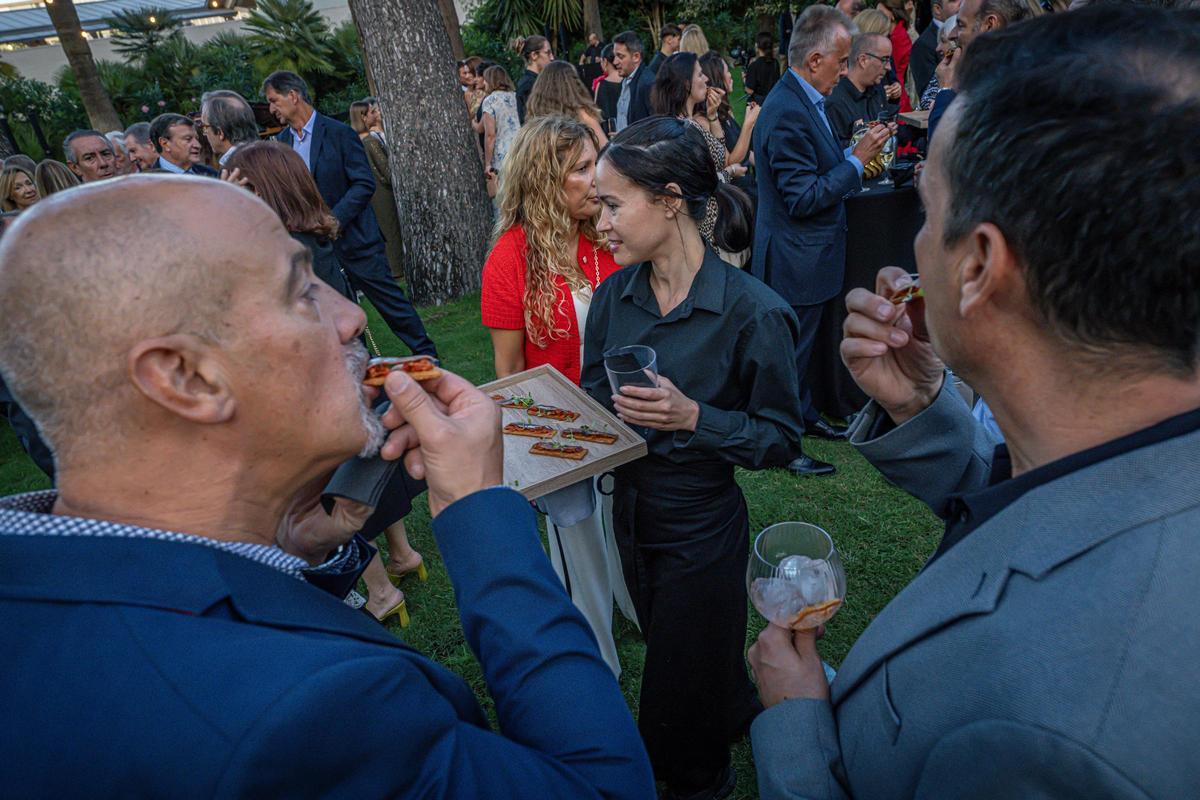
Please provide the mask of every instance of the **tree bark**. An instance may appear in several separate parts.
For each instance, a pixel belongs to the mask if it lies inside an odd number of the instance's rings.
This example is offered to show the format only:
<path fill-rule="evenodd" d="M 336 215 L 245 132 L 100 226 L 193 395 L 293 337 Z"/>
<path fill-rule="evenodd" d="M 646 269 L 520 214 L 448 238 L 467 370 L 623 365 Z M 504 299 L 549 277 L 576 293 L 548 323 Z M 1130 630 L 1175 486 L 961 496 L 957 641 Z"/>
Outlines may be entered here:
<path fill-rule="evenodd" d="M 390 154 L 391 172 L 403 242 L 404 267 L 413 299 L 419 304 L 440 303 L 478 290 L 491 222 L 491 204 L 486 193 L 480 160 L 458 83 L 449 39 L 437 0 L 350 0 L 362 44 L 377 80 Z"/>
<path fill-rule="evenodd" d="M 584 31 L 586 40 L 586 36 L 594 33 L 602 43 L 604 38 L 599 6 L 599 0 L 583 0 Z"/>
<path fill-rule="evenodd" d="M 460 26 L 454 0 L 438 0 L 439 9 L 442 15 L 449 40 L 453 57 L 458 61 L 466 58 L 464 46 L 461 39 Z"/>
<path fill-rule="evenodd" d="M 101 81 L 87 41 L 83 35 L 80 22 L 72 0 L 53 0 L 44 6 L 54 26 L 69 65 L 73 71 L 83 104 L 93 129 L 105 132 L 123 128 L 122 123 Z"/>

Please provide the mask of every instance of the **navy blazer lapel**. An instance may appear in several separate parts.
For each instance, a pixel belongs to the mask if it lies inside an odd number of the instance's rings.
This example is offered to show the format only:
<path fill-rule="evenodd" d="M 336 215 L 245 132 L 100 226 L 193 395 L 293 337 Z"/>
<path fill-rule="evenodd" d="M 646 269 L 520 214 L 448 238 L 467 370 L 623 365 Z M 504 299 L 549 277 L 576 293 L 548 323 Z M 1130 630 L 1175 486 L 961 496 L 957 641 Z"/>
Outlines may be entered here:
<path fill-rule="evenodd" d="M 1056 567 L 1117 535 L 1157 519 L 1200 505 L 1200 483 L 1194 478 L 1200 467 L 1200 433 L 1193 433 L 1125 454 L 1035 488 L 981 526 L 922 571 L 876 617 L 849 652 L 831 688 L 835 706 L 890 656 L 961 618 L 995 611 L 1011 574 L 1019 573 L 1038 581 Z M 1113 486 L 1121 486 L 1121 495 L 1137 502 L 1114 503 Z"/>
<path fill-rule="evenodd" d="M 781 79 L 798 99 L 801 105 L 809 115 L 814 129 L 818 131 L 818 137 L 826 143 L 839 157 L 843 155 L 843 151 L 834 138 L 830 128 L 826 124 L 818 112 L 815 105 L 808 97 L 798 83 L 799 79 L 794 73 L 790 75 L 786 73 Z"/>
<path fill-rule="evenodd" d="M 327 137 L 326 122 L 326 118 L 318 112 L 314 112 L 315 116 L 312 133 L 312 140 L 309 155 L 309 161 L 310 171 L 315 175 L 317 165 L 319 162 L 321 151 Z"/>

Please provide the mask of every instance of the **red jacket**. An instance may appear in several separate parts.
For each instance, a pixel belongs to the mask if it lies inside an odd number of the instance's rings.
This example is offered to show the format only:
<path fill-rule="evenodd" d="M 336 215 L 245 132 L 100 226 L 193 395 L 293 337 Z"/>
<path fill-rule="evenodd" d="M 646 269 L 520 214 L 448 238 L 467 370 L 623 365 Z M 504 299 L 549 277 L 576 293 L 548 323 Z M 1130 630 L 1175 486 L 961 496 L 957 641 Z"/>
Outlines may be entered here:
<path fill-rule="evenodd" d="M 889 38 L 892 44 L 892 59 L 897 79 L 902 88 L 900 102 L 900 112 L 912 111 L 905 89 L 908 65 L 913 44 L 903 20 L 897 20 L 890 34 Z M 925 87 L 918 87 L 919 92 Z"/>
<path fill-rule="evenodd" d="M 482 275 L 481 316 L 483 325 L 492 329 L 525 330 L 526 240 L 522 226 L 516 225 L 501 235 L 486 260 Z M 567 335 L 559 339 L 547 339 L 545 348 L 540 348 L 526 336 L 524 348 L 526 369 L 545 364 L 552 365 L 575 383 L 579 384 L 581 368 L 580 358 L 581 332 L 578 328 L 573 300 L 566 279 L 554 275 L 558 296 L 554 311 L 554 327 L 567 331 Z M 581 233 L 577 249 L 578 262 L 593 289 L 597 287 L 597 270 L 593 260 L 592 244 Z M 600 247 L 597 252 L 601 282 L 620 268 L 606 247 Z"/>

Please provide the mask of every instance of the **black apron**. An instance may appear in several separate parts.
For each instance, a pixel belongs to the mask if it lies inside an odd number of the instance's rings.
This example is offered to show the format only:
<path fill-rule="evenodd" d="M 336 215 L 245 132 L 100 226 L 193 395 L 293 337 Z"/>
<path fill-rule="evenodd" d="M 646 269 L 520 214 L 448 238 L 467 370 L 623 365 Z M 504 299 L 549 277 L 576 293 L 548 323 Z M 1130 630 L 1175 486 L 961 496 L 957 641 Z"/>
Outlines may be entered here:
<path fill-rule="evenodd" d="M 747 619 L 746 574 L 749 544 L 748 511 L 731 464 L 715 461 L 682 465 L 652 455 L 617 469 L 613 497 L 613 522 L 624 573 L 646 641 L 646 654 L 639 707 L 639 727 L 657 777 L 678 791 L 695 791 L 712 784 L 729 762 L 729 744 L 742 736 L 761 707 L 746 672 L 744 654 Z"/>

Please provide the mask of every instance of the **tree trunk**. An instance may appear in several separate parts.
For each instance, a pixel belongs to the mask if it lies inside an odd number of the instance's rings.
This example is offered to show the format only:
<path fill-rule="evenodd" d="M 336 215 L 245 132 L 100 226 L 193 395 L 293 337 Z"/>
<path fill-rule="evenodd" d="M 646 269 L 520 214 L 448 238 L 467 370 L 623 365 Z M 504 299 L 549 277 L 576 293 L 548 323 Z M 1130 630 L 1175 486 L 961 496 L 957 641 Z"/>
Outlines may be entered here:
<path fill-rule="evenodd" d="M 583 0 L 584 32 L 584 38 L 593 33 L 603 42 L 604 38 L 599 7 L 599 0 Z"/>
<path fill-rule="evenodd" d="M 45 8 L 53 23 L 69 65 L 74 74 L 84 107 L 93 128 L 103 132 L 121 129 L 123 125 L 101 81 L 87 41 L 84 37 L 76 10 L 72 0 L 55 0 L 46 4 Z"/>
<path fill-rule="evenodd" d="M 350 0 L 362 44 L 377 81 L 390 152 L 391 171 L 403 242 L 403 261 L 413 300 L 420 304 L 441 303 L 477 290 L 486 253 L 491 220 L 491 205 L 486 193 L 480 161 L 457 79 L 449 39 L 437 0 Z"/>
<path fill-rule="evenodd" d="M 458 61 L 466 58 L 464 46 L 461 39 L 460 26 L 454 0 L 437 0 L 448 36 L 453 56 Z"/>

